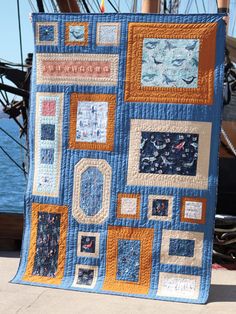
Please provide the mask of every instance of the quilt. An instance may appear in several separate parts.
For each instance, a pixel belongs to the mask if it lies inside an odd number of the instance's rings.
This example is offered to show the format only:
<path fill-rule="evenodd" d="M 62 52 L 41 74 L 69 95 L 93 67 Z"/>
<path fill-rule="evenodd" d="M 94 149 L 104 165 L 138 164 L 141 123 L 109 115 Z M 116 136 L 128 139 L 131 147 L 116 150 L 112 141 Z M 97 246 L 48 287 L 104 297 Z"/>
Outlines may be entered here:
<path fill-rule="evenodd" d="M 212 239 L 216 200 L 218 157 L 224 64 L 225 25 L 221 15 L 167 15 L 145 14 L 33 14 L 35 48 L 31 95 L 29 139 L 30 151 L 30 173 L 25 199 L 25 224 L 20 266 L 13 282 L 18 283 L 81 291 L 114 294 L 152 299 L 198 303 L 206 303 L 209 291 L 211 272 Z"/>

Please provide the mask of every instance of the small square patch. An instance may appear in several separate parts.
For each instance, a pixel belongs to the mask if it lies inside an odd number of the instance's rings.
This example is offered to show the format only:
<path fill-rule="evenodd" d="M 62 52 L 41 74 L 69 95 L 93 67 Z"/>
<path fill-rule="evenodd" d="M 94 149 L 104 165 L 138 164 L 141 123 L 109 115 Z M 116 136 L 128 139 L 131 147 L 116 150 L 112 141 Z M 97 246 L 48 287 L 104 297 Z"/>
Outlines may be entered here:
<path fill-rule="evenodd" d="M 204 224 L 206 219 L 206 204 L 207 200 L 204 198 L 192 198 L 184 197 L 183 199 L 182 197 L 181 216 L 181 222 L 186 222 L 193 223 Z"/>
<path fill-rule="evenodd" d="M 58 23 L 56 22 L 46 22 L 48 23 L 41 22 L 37 22 L 36 25 L 36 44 L 39 45 L 50 45 L 54 46 L 58 44 Z"/>
<path fill-rule="evenodd" d="M 44 100 L 42 103 L 42 116 L 55 116 L 56 112 L 56 101 L 52 100 Z"/>
<path fill-rule="evenodd" d="M 94 287 L 96 284 L 98 273 L 98 266 L 94 266 L 77 264 L 76 267 L 75 275 L 73 284 L 72 286 L 74 287 L 90 289 L 94 288 Z"/>
<path fill-rule="evenodd" d="M 174 196 L 154 195 L 149 195 L 148 198 L 148 219 L 153 220 L 160 220 L 164 221 L 171 220 L 172 218 L 173 197 Z"/>
<path fill-rule="evenodd" d="M 55 125 L 53 124 L 41 124 L 41 140 L 48 140 L 52 141 L 55 140 Z"/>
<path fill-rule="evenodd" d="M 117 208 L 117 218 L 122 218 L 139 219 L 140 217 L 140 195 L 138 194 L 132 194 L 118 193 Z"/>
<path fill-rule="evenodd" d="M 88 23 L 86 22 L 66 22 L 65 25 L 65 44 L 68 46 L 84 46 L 88 44 Z"/>
<path fill-rule="evenodd" d="M 79 232 L 78 235 L 78 241 L 77 252 L 77 256 L 92 257 L 99 257 L 99 247 L 100 235 L 99 233 L 87 232 Z"/>
<path fill-rule="evenodd" d="M 97 46 L 118 46 L 120 41 L 120 23 L 97 23 L 97 33 L 96 42 Z"/>
<path fill-rule="evenodd" d="M 54 162 L 54 149 L 52 148 L 42 148 L 40 152 L 41 162 L 41 164 L 53 164 Z"/>

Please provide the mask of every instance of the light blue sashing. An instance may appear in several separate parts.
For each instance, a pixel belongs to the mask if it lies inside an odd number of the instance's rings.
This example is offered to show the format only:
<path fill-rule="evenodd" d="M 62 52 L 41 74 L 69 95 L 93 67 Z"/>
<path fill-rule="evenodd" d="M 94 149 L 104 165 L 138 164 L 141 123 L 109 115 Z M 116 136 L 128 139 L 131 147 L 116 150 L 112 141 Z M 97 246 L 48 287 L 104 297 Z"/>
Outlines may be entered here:
<path fill-rule="evenodd" d="M 103 181 L 104 183 L 103 174 L 95 167 L 89 167 L 82 173 L 81 177 L 80 198 L 80 206 L 83 210 L 86 215 L 89 216 L 93 216 L 97 214 L 101 209 L 102 208 L 103 188 Z"/>
<path fill-rule="evenodd" d="M 128 281 L 133 282 L 138 282 L 139 278 L 140 266 L 140 254 L 141 244 L 139 240 L 118 240 L 118 256 L 117 267 L 116 280 Z"/>
<path fill-rule="evenodd" d="M 198 74 L 199 52 L 199 39 L 165 39 L 145 38 L 143 41 L 142 66 L 142 73 L 141 82 L 142 86 L 170 87 L 195 88 L 198 86 Z"/>
<path fill-rule="evenodd" d="M 195 242 L 194 240 L 182 239 L 176 239 L 172 238 L 170 239 L 169 250 L 169 255 L 174 256 L 193 257 L 194 255 L 194 250 Z"/>
<path fill-rule="evenodd" d="M 72 42 L 83 42 L 85 39 L 85 27 L 82 25 L 70 25 L 69 28 L 69 41 Z"/>
<path fill-rule="evenodd" d="M 108 102 L 101 102 L 83 101 L 79 101 L 78 104 L 77 111 L 76 134 L 76 141 L 81 142 L 89 142 L 106 143 L 107 134 L 108 112 Z"/>

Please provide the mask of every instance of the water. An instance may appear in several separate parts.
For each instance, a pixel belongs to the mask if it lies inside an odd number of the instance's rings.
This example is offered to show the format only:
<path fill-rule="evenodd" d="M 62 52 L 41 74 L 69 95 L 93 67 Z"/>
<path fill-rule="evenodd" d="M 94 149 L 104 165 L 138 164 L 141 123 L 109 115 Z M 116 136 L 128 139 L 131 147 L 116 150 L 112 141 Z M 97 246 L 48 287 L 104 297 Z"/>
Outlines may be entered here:
<path fill-rule="evenodd" d="M 0 149 L 0 212 L 9 213 L 23 213 L 23 204 L 24 194 L 26 186 L 26 181 L 24 177 L 23 172 L 12 163 L 4 153 Z M 8 137 L 0 130 L 0 144 L 14 159 L 17 163 L 21 165 L 22 163 L 24 152 L 19 146 Z M 12 135 L 19 141 L 19 129 L 15 122 L 11 120 L 3 118 L 0 118 L 0 126 Z"/>

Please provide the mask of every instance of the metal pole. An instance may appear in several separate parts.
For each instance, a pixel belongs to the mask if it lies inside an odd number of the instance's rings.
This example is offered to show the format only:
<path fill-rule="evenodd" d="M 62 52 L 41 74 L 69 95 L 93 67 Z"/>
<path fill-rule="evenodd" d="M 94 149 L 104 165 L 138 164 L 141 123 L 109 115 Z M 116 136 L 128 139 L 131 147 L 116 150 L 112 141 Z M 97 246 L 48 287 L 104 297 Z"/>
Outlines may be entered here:
<path fill-rule="evenodd" d="M 143 0 L 142 3 L 142 13 L 160 13 L 160 0 Z"/>

